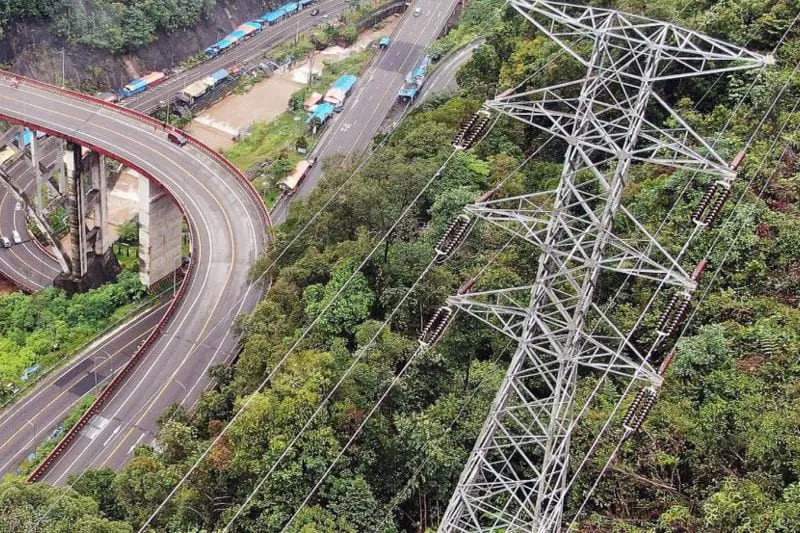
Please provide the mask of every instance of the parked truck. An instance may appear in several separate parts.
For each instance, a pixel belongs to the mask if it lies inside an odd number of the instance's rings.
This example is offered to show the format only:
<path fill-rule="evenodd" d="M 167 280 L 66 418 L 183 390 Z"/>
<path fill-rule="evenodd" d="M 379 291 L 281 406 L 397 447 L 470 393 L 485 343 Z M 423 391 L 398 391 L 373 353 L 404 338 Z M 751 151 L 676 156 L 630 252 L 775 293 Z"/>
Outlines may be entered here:
<path fill-rule="evenodd" d="M 357 75 L 345 74 L 338 79 L 325 94 L 324 101 L 332 104 L 337 111 L 340 110 L 345 100 L 352 90 L 358 79 Z"/>
<path fill-rule="evenodd" d="M 278 188 L 286 194 L 292 194 L 296 191 L 298 186 L 305 177 L 306 177 L 316 161 L 315 157 L 310 159 L 299 161 L 292 172 L 286 177 L 278 183 Z"/>
<path fill-rule="evenodd" d="M 177 99 L 187 105 L 192 105 L 198 99 L 213 89 L 225 82 L 230 76 L 230 72 L 226 69 L 219 69 L 219 70 L 187 86 L 175 95 Z"/>
<path fill-rule="evenodd" d="M 166 79 L 166 74 L 159 71 L 151 72 L 139 78 L 132 81 L 120 90 L 122 96 L 129 97 L 142 92 L 162 82 Z"/>

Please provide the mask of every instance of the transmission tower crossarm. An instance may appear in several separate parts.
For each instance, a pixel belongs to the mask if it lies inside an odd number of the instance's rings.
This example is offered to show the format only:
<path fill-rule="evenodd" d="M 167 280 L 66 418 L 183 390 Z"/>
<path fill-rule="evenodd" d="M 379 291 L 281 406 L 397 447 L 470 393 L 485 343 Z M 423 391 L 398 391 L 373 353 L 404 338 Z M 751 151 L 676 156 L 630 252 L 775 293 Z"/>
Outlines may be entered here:
<path fill-rule="evenodd" d="M 560 530 L 569 471 L 571 436 L 586 406 L 576 406 L 579 368 L 593 370 L 626 382 L 641 380 L 657 387 L 663 379 L 631 341 L 631 334 L 616 326 L 596 300 L 595 292 L 604 274 L 623 274 L 691 293 L 697 282 L 679 266 L 679 257 L 673 257 L 621 203 L 632 163 L 642 162 L 706 172 L 728 180 L 734 174 L 725 161 L 654 93 L 655 84 L 664 79 L 763 66 L 767 58 L 677 26 L 617 11 L 544 0 L 510 0 L 516 10 L 588 68 L 581 80 L 516 95 L 505 93 L 485 106 L 561 137 L 568 145 L 557 189 L 504 199 L 488 199 L 468 207 L 467 211 L 525 240 L 540 250 L 534 283 L 519 287 L 462 293 L 449 300 L 450 305 L 467 312 L 518 343 L 497 396 L 455 489 L 440 526 L 440 531 L 555 533 Z M 674 127 L 665 130 L 646 117 L 652 106 L 664 108 Z M 567 40 L 588 37 L 593 44 L 589 57 Z M 622 234 L 615 225 L 624 221 Z"/>

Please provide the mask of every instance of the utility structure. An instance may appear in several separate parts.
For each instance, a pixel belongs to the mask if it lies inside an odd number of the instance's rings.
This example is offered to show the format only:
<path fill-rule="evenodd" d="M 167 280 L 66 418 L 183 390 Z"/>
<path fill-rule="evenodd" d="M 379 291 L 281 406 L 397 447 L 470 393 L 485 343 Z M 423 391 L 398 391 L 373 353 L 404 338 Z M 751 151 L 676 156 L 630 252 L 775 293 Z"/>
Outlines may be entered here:
<path fill-rule="evenodd" d="M 555 190 L 480 202 L 467 207 L 467 211 L 513 234 L 541 250 L 535 280 L 528 286 L 460 294 L 449 299 L 450 306 L 466 312 L 513 339 L 518 344 L 504 380 L 439 526 L 441 532 L 560 532 L 564 501 L 569 485 L 571 436 L 586 405 L 576 399 L 577 377 L 591 373 L 609 375 L 626 383 L 641 381 L 644 386 L 660 386 L 662 379 L 658 370 L 649 364 L 633 333 L 612 322 L 602 308 L 596 288 L 615 288 L 628 277 L 681 293 L 693 293 L 698 283 L 621 203 L 631 163 L 638 162 L 710 174 L 723 183 L 731 183 L 736 173 L 656 92 L 658 84 L 687 77 L 760 67 L 772 63 L 772 59 L 671 24 L 617 11 L 544 0 L 510 0 L 514 8 L 588 70 L 583 79 L 514 95 L 503 94 L 485 106 L 564 139 L 567 146 L 560 182 Z"/>

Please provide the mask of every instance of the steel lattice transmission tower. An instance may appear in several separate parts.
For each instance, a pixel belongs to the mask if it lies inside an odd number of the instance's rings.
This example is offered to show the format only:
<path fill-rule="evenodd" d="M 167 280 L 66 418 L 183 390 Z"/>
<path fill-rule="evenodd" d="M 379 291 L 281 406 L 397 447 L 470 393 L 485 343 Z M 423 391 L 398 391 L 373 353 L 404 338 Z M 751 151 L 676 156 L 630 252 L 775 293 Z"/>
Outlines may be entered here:
<path fill-rule="evenodd" d="M 630 165 L 639 162 L 703 172 L 729 183 L 736 175 L 724 160 L 654 92 L 654 85 L 668 80 L 765 66 L 773 60 L 675 25 L 616 11 L 543 0 L 510 0 L 514 8 L 588 69 L 582 80 L 514 95 L 504 95 L 487 103 L 487 107 L 560 137 L 568 144 L 559 186 L 554 190 L 469 205 L 467 211 L 514 234 L 541 250 L 536 277 L 532 285 L 459 295 L 449 302 L 517 341 L 517 350 L 440 525 L 440 531 L 498 531 L 559 532 L 569 472 L 570 439 L 583 405 L 575 401 L 578 373 L 606 372 L 623 381 L 639 380 L 660 385 L 661 377 L 632 342 L 631 334 L 612 323 L 595 300 L 595 288 L 609 275 L 620 281 L 627 275 L 680 291 L 694 291 L 697 283 L 621 203 Z"/>

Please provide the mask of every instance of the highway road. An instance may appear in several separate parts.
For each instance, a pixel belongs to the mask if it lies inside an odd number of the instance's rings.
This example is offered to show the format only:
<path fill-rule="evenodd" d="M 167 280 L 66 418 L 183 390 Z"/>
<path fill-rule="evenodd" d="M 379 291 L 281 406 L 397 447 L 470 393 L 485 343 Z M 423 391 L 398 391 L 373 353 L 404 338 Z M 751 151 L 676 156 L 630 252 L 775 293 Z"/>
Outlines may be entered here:
<path fill-rule="evenodd" d="M 163 184 L 183 209 L 190 227 L 193 245 L 193 275 L 188 279 L 183 297 L 174 314 L 148 353 L 77 438 L 54 463 L 41 479 L 54 484 L 63 483 L 67 473 L 103 466 L 120 467 L 129 459 L 135 444 L 151 442 L 156 430 L 155 420 L 165 408 L 175 402 L 191 405 L 208 382 L 207 371 L 211 365 L 231 359 L 236 342 L 230 330 L 236 315 L 253 310 L 262 290 L 248 282 L 248 269 L 267 246 L 268 226 L 261 199 L 243 178 L 215 156 L 193 144 L 179 147 L 169 142 L 161 128 L 144 118 L 136 118 L 83 97 L 70 95 L 26 81 L 14 88 L 4 79 L 0 84 L 0 117 L 12 122 L 25 123 L 46 132 L 71 139 L 109 154 Z"/>
<path fill-rule="evenodd" d="M 70 364 L 52 373 L 26 395 L 0 413 L 0 433 L 4 437 L 0 444 L 0 478 L 8 473 L 14 472 L 21 462 L 41 443 L 60 427 L 66 417 L 86 393 L 106 385 L 112 376 L 128 361 L 135 350 L 165 313 L 171 298 L 167 297 L 151 309 L 118 327 L 99 339 Z"/>
<path fill-rule="evenodd" d="M 184 72 L 171 76 L 164 82 L 140 94 L 123 100 L 120 104 L 148 114 L 163 106 L 161 102 L 172 101 L 177 93 L 188 85 L 220 69 L 234 65 L 261 61 L 265 52 L 286 40 L 294 38 L 299 33 L 326 22 L 321 16 L 328 14 L 328 20 L 334 19 L 338 14 L 347 9 L 345 0 L 323 0 L 308 8 L 271 26 L 265 27 L 262 32 L 222 54 Z M 320 12 L 317 16 L 309 15 L 314 7 L 319 8 Z"/>
<path fill-rule="evenodd" d="M 458 0 L 415 0 L 394 32 L 390 46 L 382 51 L 360 78 L 353 92 L 347 99 L 343 110 L 327 126 L 313 153 L 320 161 L 338 154 L 344 154 L 350 157 L 357 157 L 369 148 L 371 142 L 385 118 L 397 101 L 397 91 L 402 87 L 405 77 L 423 58 L 426 48 L 439 36 L 456 5 Z M 322 165 L 316 164 L 293 196 L 282 198 L 272 211 L 273 223 L 278 224 L 286 220 L 290 203 L 294 198 L 308 196 L 323 176 Z M 419 6 L 421 10 L 420 16 L 413 16 L 413 10 Z"/>
<path fill-rule="evenodd" d="M 458 69 L 467 61 L 471 58 L 474 50 L 484 43 L 485 39 L 481 36 L 462 48 L 443 58 L 429 77 L 414 105 L 417 106 L 425 102 L 429 97 L 442 93 L 450 93 L 455 91 L 459 88 L 455 78 Z"/>
<path fill-rule="evenodd" d="M 11 248 L 0 248 L 0 271 L 15 283 L 29 291 L 36 291 L 51 285 L 54 279 L 61 271 L 58 262 L 33 240 L 27 229 L 27 221 L 25 209 L 16 196 L 4 183 L 0 183 L 0 232 L 13 242 L 12 230 L 18 231 L 23 240 L 23 244 L 13 244 Z M 33 168 L 28 158 L 23 155 L 1 170 L 11 181 L 17 189 L 25 193 L 32 199 L 35 189 Z M 39 142 L 40 159 L 45 166 L 51 165 L 59 152 L 57 139 L 45 139 Z"/>
<path fill-rule="evenodd" d="M 219 69 L 238 64 L 262 60 L 264 52 L 286 40 L 294 38 L 296 34 L 326 22 L 321 16 L 327 14 L 330 21 L 347 8 L 345 0 L 323 0 L 313 6 L 320 9 L 319 16 L 311 16 L 312 7 L 267 28 L 228 52 L 168 78 L 165 82 L 138 95 L 124 100 L 121 105 L 148 114 L 162 106 L 161 102 L 172 101 L 176 93 L 188 85 L 205 77 Z M 0 272 L 19 286 L 29 291 L 35 291 L 50 285 L 60 269 L 56 261 L 35 243 L 24 237 L 25 244 L 9 249 L 0 249 Z M 27 236 L 23 211 L 19 213 L 13 212 L 17 200 L 4 184 L 0 182 L 0 234 L 11 236 L 11 230 L 18 229 L 22 235 Z M 28 184 L 33 182 L 33 168 L 21 158 L 7 172 L 15 184 Z"/>
<path fill-rule="evenodd" d="M 74 473 L 88 467 L 110 466 L 118 468 L 128 460 L 136 444 L 149 442 L 153 436 L 152 420 L 171 402 L 183 400 L 184 405 L 190 405 L 203 387 L 203 373 L 194 372 L 188 379 L 183 369 L 193 357 L 192 353 L 185 355 L 168 381 L 159 378 L 157 386 L 137 383 L 137 378 L 144 377 L 156 366 L 148 364 L 159 350 L 154 350 L 117 395 L 113 407 L 108 406 L 43 479 L 48 482 L 63 483 L 67 473 Z M 405 76 L 421 59 L 425 49 L 440 33 L 455 2 L 448 0 L 435 0 L 424 7 L 436 9 L 433 17 L 423 12 L 423 17 L 406 16 L 395 32 L 392 46 L 372 63 L 342 112 L 326 130 L 317 152 L 324 157 L 339 153 L 355 154 L 366 149 L 381 123 L 394 104 L 397 92 Z M 41 425 L 35 430 L 39 441 L 60 424 L 64 414 L 77 399 L 76 393 L 87 388 L 95 364 L 101 366 L 107 363 L 88 354 L 75 362 L 61 375 L 49 379 L 18 407 L 0 416 L 0 431 L 5 435 L 15 435 L 11 442 L 0 447 L 0 474 L 11 471 L 34 445 L 27 440 L 33 437 L 32 424 Z M 133 343 L 126 339 L 139 338 L 159 313 L 154 313 L 131 328 L 122 339 L 102 343 L 98 350 L 115 354 L 114 361 L 129 359 Z M 182 332 L 173 336 L 173 345 L 191 346 L 194 338 Z M 212 335 L 193 344 L 196 352 L 210 350 Z M 438 90 L 435 80 L 448 78 L 450 71 L 442 70 L 438 77 L 431 77 L 431 86 L 426 88 L 428 92 Z M 307 194 L 320 178 L 320 173 L 316 178 L 306 181 L 301 195 Z M 470 56 L 465 55 L 445 66 L 454 69 Z M 224 346 L 214 354 L 221 359 L 230 355 Z M 129 402 L 118 400 L 134 393 L 140 399 Z M 242 310 L 252 307 L 256 299 L 249 297 Z M 25 415 L 42 411 L 35 421 Z M 149 400 L 156 389 L 158 397 Z"/>

